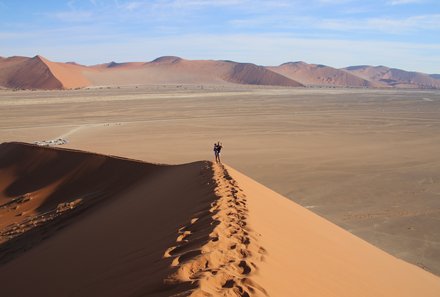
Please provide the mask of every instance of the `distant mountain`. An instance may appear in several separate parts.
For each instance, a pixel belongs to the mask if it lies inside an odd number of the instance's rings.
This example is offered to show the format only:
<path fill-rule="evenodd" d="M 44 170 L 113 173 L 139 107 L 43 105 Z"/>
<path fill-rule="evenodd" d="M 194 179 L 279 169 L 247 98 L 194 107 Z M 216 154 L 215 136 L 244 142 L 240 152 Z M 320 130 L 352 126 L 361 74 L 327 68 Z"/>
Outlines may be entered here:
<path fill-rule="evenodd" d="M 52 62 L 40 56 L 36 56 L 32 58 L 22 57 L 0 58 L 0 87 L 30 89 L 68 89 L 89 86 L 111 86 L 153 84 L 241 84 L 299 87 L 303 85 L 291 79 L 266 69 L 265 67 L 247 63 L 241 63 L 225 61 L 201 60 L 187 60 L 177 57 L 161 57 L 149 62 L 137 62 L 119 63 L 113 62 L 87 67 L 72 62 L 66 63 L 60 63 Z"/>
<path fill-rule="evenodd" d="M 345 68 L 345 70 L 359 77 L 376 83 L 398 88 L 405 88 L 440 89 L 440 80 L 431 75 L 417 72 L 411 72 L 393 68 L 389 68 L 385 66 L 372 66 L 363 65 L 359 66 L 353 66 Z"/>
<path fill-rule="evenodd" d="M 52 62 L 38 55 L 32 58 L 15 56 L 7 58 L 0 56 L 0 88 L 39 89 L 65 89 L 80 88 L 90 86 L 113 86 L 165 84 L 234 84 L 279 86 L 291 87 L 314 86 L 337 87 L 374 88 L 407 88 L 440 89 L 440 75 L 406 71 L 382 66 L 373 66 L 363 65 L 337 69 L 326 65 L 308 64 L 304 62 L 290 62 L 275 66 L 264 67 L 249 63 L 241 63 L 225 60 L 188 60 L 173 56 L 163 56 L 149 62 L 127 62 L 121 63 L 113 62 L 90 66 L 86 66 L 71 62 L 64 63 Z"/>
<path fill-rule="evenodd" d="M 305 85 L 314 86 L 327 86 L 350 87 L 381 87 L 382 85 L 354 75 L 344 70 L 338 69 L 323 65 L 309 64 L 302 62 L 289 62 L 280 65 L 280 66 L 267 67 L 267 69 L 276 72 Z"/>

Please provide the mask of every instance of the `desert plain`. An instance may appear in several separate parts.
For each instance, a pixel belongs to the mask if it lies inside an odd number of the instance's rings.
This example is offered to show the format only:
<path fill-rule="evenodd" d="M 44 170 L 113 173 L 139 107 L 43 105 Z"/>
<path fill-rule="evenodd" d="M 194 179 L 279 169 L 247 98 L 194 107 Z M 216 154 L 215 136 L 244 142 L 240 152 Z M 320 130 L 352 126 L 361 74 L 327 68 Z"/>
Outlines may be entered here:
<path fill-rule="evenodd" d="M 213 160 L 212 144 L 220 140 L 223 144 L 222 161 L 236 170 L 262 184 L 390 254 L 418 266 L 431 274 L 440 275 L 440 176 L 440 92 L 436 90 L 405 90 L 271 87 L 218 85 L 152 85 L 154 86 L 105 87 L 63 91 L 22 91 L 0 90 L 0 142 L 34 142 L 61 138 L 67 141 L 62 147 L 118 156 L 161 164 L 180 164 L 203 160 Z M 295 234 L 294 226 L 283 226 L 283 232 Z M 330 246 L 321 246 L 323 253 L 334 248 Z M 269 287 L 269 292 L 277 290 Z"/>

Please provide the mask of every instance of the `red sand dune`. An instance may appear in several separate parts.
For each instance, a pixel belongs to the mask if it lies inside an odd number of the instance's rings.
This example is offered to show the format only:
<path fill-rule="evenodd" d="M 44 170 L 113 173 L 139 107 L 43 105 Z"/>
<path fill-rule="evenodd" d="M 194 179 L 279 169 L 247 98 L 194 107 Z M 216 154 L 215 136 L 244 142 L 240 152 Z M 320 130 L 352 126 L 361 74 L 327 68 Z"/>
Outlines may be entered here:
<path fill-rule="evenodd" d="M 91 66 L 83 66 L 73 62 L 65 63 L 52 62 L 40 56 L 36 56 L 32 58 L 20 57 L 0 58 L 0 87 L 31 89 L 69 89 L 90 86 L 117 86 L 163 84 L 240 84 L 297 87 L 306 85 L 313 86 L 364 87 L 374 88 L 378 87 L 413 88 L 440 88 L 440 80 L 434 75 L 406 71 L 384 67 L 356 66 L 338 69 L 322 65 L 309 64 L 302 62 L 293 62 L 285 63 L 279 66 L 265 67 L 249 63 L 239 63 L 231 61 L 199 60 L 186 60 L 178 57 L 168 56 L 158 58 L 150 62 L 133 62 L 119 63 L 113 62 Z"/>
<path fill-rule="evenodd" d="M 269 70 L 264 69 L 263 70 L 261 66 L 257 66 L 253 64 L 245 63 L 241 63 L 233 66 L 232 71 L 229 72 L 228 81 L 246 84 L 265 85 L 280 85 L 297 87 L 303 85 L 295 80 L 285 76 L 281 76 L 278 74 Z"/>
<path fill-rule="evenodd" d="M 0 60 L 0 85 L 10 88 L 29 89 L 65 89 L 83 87 L 88 85 L 88 81 L 81 75 L 81 66 L 64 63 L 59 63 L 51 62 L 40 56 L 36 56 L 32 58 L 20 57 L 11 57 L 6 59 Z"/>
<path fill-rule="evenodd" d="M 351 73 L 359 77 L 378 83 L 398 88 L 417 88 L 440 89 L 440 80 L 427 74 L 416 72 L 411 72 L 393 68 L 389 68 L 384 66 L 352 66 L 350 67 L 344 68 Z"/>
<path fill-rule="evenodd" d="M 62 89 L 68 89 L 79 88 L 84 87 L 89 85 L 91 83 L 81 74 L 87 67 L 78 64 L 70 63 L 59 63 L 51 62 L 44 58 L 40 56 L 38 56 L 47 66 L 51 72 L 55 77 L 62 85 Z"/>
<path fill-rule="evenodd" d="M 93 69 L 99 71 L 88 71 L 83 74 L 91 81 L 93 85 L 109 85 L 150 84 L 223 84 L 227 83 L 297 87 L 302 85 L 297 82 L 257 65 L 223 61 L 203 60 L 185 60 L 179 57 L 165 56 L 146 63 L 112 63 L 93 66 Z"/>
<path fill-rule="evenodd" d="M 32 89 L 36 88 L 43 89 L 57 89 L 62 87 L 61 83 L 56 79 L 42 60 L 37 57 L 32 58 L 20 57 L 11 57 L 0 61 L 0 84 L 8 88 L 17 88 Z"/>
<path fill-rule="evenodd" d="M 58 63 L 52 62 L 40 56 L 33 57 L 35 58 L 15 57 L 0 60 L 0 85 L 8 88 L 39 89 L 69 89 L 90 86 L 114 86 L 160 84 L 226 84 L 230 83 L 297 87 L 302 85 L 281 75 L 270 71 L 261 66 L 231 62 L 204 60 L 192 61 L 174 57 L 162 57 L 147 63 L 140 62 L 118 63 L 114 62 L 87 67 L 73 63 Z"/>
<path fill-rule="evenodd" d="M 346 71 L 323 65 L 308 64 L 303 62 L 290 62 L 282 64 L 279 66 L 268 67 L 268 69 L 283 75 L 289 78 L 297 81 L 305 85 L 316 86 L 328 86 L 351 87 L 381 87 L 385 86 L 378 83 L 375 83 L 363 78 L 361 78 Z"/>
<path fill-rule="evenodd" d="M 437 297 L 440 293 L 440 279 L 416 266 L 398 260 L 228 167 L 206 161 L 174 166 L 148 164 L 144 162 L 71 150 L 38 147 L 19 143 L 0 144 L 0 160 L 1 192 L 0 221 L 1 225 L 0 266 L 1 293 L 6 296 L 271 296 L 348 296 L 412 296 Z"/>

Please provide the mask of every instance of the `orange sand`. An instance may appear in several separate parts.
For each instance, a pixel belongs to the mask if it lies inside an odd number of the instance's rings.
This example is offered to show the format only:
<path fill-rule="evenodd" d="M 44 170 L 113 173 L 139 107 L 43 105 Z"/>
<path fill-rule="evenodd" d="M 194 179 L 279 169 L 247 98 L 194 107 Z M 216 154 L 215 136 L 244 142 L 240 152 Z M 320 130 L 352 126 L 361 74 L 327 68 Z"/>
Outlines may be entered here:
<path fill-rule="evenodd" d="M 0 212 L 1 233 L 0 266 L 1 292 L 7 296 L 288 296 L 440 296 L 440 278 L 417 267 L 398 260 L 261 185 L 231 168 L 206 161 L 172 166 L 150 164 L 138 161 L 63 149 L 44 148 L 18 143 L 0 144 L 1 205 Z M 12 217 L 24 208 L 25 214 Z"/>

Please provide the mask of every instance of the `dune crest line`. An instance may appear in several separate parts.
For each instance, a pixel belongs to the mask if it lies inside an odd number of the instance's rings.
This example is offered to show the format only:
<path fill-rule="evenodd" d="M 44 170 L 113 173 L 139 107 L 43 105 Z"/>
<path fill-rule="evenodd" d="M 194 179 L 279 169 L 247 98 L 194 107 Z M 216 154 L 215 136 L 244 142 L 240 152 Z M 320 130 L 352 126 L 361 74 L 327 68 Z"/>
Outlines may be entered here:
<path fill-rule="evenodd" d="M 176 240 L 176 245 L 168 249 L 164 254 L 165 258 L 173 258 L 171 265 L 177 270 L 164 281 L 169 284 L 190 283 L 195 284 L 195 288 L 189 290 L 190 296 L 268 296 L 267 291 L 252 279 L 258 270 L 258 265 L 264 258 L 266 251 L 258 242 L 259 234 L 250 229 L 247 221 L 248 215 L 247 198 L 236 182 L 229 174 L 223 164 L 213 164 L 214 180 L 216 184 L 215 193 L 218 198 L 211 205 L 210 209 L 191 219 L 189 224 L 179 229 L 179 234 Z M 212 219 L 210 223 L 215 225 L 205 244 L 197 246 L 199 228 L 192 227 L 205 215 L 209 215 Z"/>

